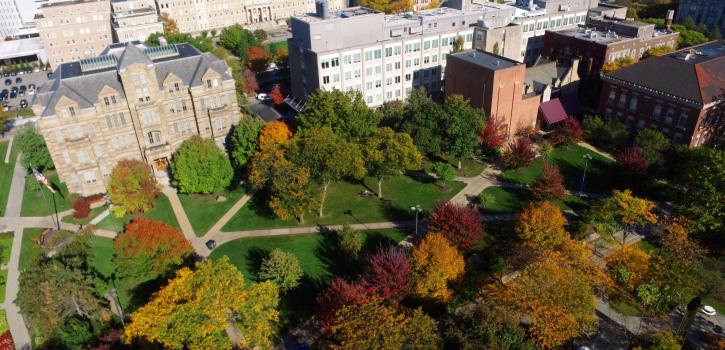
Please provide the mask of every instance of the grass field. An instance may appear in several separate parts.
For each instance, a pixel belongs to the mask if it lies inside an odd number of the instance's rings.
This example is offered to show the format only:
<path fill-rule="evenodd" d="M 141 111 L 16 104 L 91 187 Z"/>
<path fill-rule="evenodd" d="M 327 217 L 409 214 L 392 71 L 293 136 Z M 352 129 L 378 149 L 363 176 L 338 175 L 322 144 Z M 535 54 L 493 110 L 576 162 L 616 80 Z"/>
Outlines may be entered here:
<path fill-rule="evenodd" d="M 529 202 L 533 201 L 536 199 L 530 191 L 526 189 L 495 187 L 490 187 L 485 189 L 482 193 L 490 196 L 487 202 L 478 204 L 483 208 L 487 214 L 517 213 L 527 206 Z M 590 207 L 590 203 L 585 199 L 568 193 L 562 200 L 552 200 L 553 203 L 559 206 L 562 211 L 577 210 L 584 209 Z"/>
<path fill-rule="evenodd" d="M 241 188 L 233 191 L 227 191 L 217 194 L 178 194 L 179 199 L 194 230 L 197 236 L 203 236 L 229 209 L 232 206 L 244 195 L 245 191 Z M 216 202 L 216 198 L 220 195 L 226 197 L 226 201 L 220 203 Z"/>
<path fill-rule="evenodd" d="M 44 249 L 38 245 L 38 241 L 42 232 L 46 229 L 40 228 L 25 228 L 23 231 L 22 244 L 19 265 L 19 270 L 22 271 L 26 269 L 33 260 L 38 258 L 43 254 Z"/>
<path fill-rule="evenodd" d="M 276 54 L 277 49 L 280 48 L 288 49 L 288 45 L 286 40 L 282 40 L 284 41 L 279 41 L 270 43 L 266 43 L 262 45 L 267 49 L 268 53 L 269 51 L 272 55 Z"/>
<path fill-rule="evenodd" d="M 44 186 L 39 184 L 32 174 L 26 176 L 26 180 L 21 211 L 21 216 L 46 216 L 50 215 L 54 212 L 53 207 L 53 196 L 55 199 L 55 205 L 58 212 L 67 210 L 71 208 L 74 198 L 68 191 L 66 185 L 60 181 L 57 174 L 53 171 L 49 171 L 44 174 L 56 191 L 54 195 Z"/>
<path fill-rule="evenodd" d="M 167 197 L 163 195 L 159 195 L 156 199 L 153 208 L 144 214 L 137 214 L 127 215 L 121 218 L 116 218 L 112 215 L 109 215 L 98 223 L 97 227 L 103 229 L 114 231 L 122 231 L 125 225 L 133 219 L 140 216 L 145 215 L 152 219 L 164 222 L 169 225 L 174 227 L 179 228 L 178 222 Z"/>
<path fill-rule="evenodd" d="M 618 292 L 610 292 L 609 299 L 609 303 L 611 307 L 620 313 L 626 316 L 634 316 L 639 317 L 643 316 L 644 312 L 642 308 L 634 302 L 625 296 Z"/>
<path fill-rule="evenodd" d="M 462 160 L 462 169 L 458 170 L 457 168 L 458 160 L 449 156 L 445 155 L 441 158 L 437 159 L 430 159 L 426 160 L 424 167 L 427 172 L 432 172 L 432 165 L 437 162 L 441 161 L 446 162 L 453 166 L 456 170 L 457 176 L 470 177 L 478 175 L 486 169 L 487 164 L 472 158 L 469 158 Z"/>
<path fill-rule="evenodd" d="M 9 331 L 9 325 L 7 321 L 6 315 L 6 311 L 4 309 L 0 309 L 0 334 L 4 334 L 5 332 Z"/>
<path fill-rule="evenodd" d="M 14 235 L 13 232 L 4 232 L 0 234 L 0 264 L 6 264 L 9 262 L 13 239 Z"/>
<path fill-rule="evenodd" d="M 335 275 L 349 279 L 361 272 L 362 264 L 359 259 L 353 258 L 340 251 L 334 234 L 329 233 L 324 234 L 311 234 L 248 238 L 235 240 L 222 245 L 213 251 L 210 258 L 216 260 L 224 256 L 229 257 L 230 261 L 244 274 L 246 285 L 258 281 L 257 272 L 262 261 L 272 249 L 278 248 L 294 254 L 299 260 L 304 273 L 300 286 L 286 294 L 282 294 L 280 311 L 283 324 L 308 318 L 314 307 L 314 299 L 328 284 Z M 365 244 L 360 257 L 382 245 L 395 244 L 405 237 L 405 233 L 395 229 L 362 231 L 365 236 Z"/>
<path fill-rule="evenodd" d="M 409 207 L 419 204 L 425 210 L 430 210 L 436 202 L 448 200 L 464 187 L 463 183 L 454 181 L 448 185 L 449 190 L 444 192 L 427 176 L 416 178 L 408 176 L 395 176 L 383 182 L 383 194 L 386 201 L 382 201 L 374 196 L 361 197 L 360 192 L 368 190 L 373 192 L 377 190 L 377 181 L 372 178 L 366 178 L 364 184 L 344 182 L 334 183 L 330 186 L 325 205 L 324 218 L 318 218 L 315 212 L 308 213 L 305 217 L 305 226 L 337 224 L 350 224 L 412 219 L 412 214 Z M 222 231 L 232 231 L 290 227 L 299 226 L 295 219 L 282 220 L 275 217 L 268 209 L 266 199 L 263 194 L 257 193 L 225 226 Z"/>
<path fill-rule="evenodd" d="M 17 151 L 15 147 L 11 151 L 11 155 L 8 164 L 4 163 L 5 157 L 9 143 L 3 141 L 0 145 L 0 216 L 4 215 L 8 200 L 11 183 L 14 169 L 17 158 Z"/>
<path fill-rule="evenodd" d="M 566 189 L 578 191 L 585 166 L 585 162 L 584 155 L 588 154 L 592 156 L 592 160 L 588 162 L 587 171 L 585 192 L 609 193 L 612 186 L 612 175 L 609 169 L 612 162 L 611 160 L 602 156 L 597 153 L 577 145 L 568 145 L 555 148 L 551 156 L 551 161 L 557 165 L 565 181 Z M 518 169 L 512 169 L 504 171 L 500 176 L 501 180 L 505 182 L 524 184 L 531 184 L 541 172 L 544 160 L 538 157 L 531 165 Z"/>
<path fill-rule="evenodd" d="M 79 220 L 74 218 L 72 214 L 66 216 L 60 219 L 62 220 L 60 221 L 73 224 L 87 224 L 91 221 L 97 216 L 105 210 L 108 208 L 105 206 L 100 206 L 102 207 L 92 208 L 88 216 L 84 219 Z"/>

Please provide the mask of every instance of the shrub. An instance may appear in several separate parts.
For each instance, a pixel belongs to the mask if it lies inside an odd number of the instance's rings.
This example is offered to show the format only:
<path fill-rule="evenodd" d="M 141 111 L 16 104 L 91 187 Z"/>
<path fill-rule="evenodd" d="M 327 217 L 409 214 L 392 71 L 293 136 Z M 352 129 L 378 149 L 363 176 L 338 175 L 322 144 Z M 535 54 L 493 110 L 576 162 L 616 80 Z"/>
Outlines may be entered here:
<path fill-rule="evenodd" d="M 576 143 L 582 140 L 584 133 L 581 126 L 577 120 L 573 117 L 569 117 L 560 123 L 559 127 L 554 131 L 552 138 L 555 144 L 564 143 L 569 144 Z"/>
<path fill-rule="evenodd" d="M 303 272 L 300 266 L 298 258 L 292 253 L 282 251 L 281 249 L 274 249 L 262 263 L 259 274 L 260 279 L 265 280 L 270 280 L 276 284 L 282 292 L 288 291 L 297 287 L 302 276 Z"/>
<path fill-rule="evenodd" d="M 545 163 L 541 174 L 537 178 L 531 186 L 531 189 L 535 197 L 540 200 L 562 199 L 566 194 L 566 190 L 564 186 L 563 179 L 557 167 L 556 166 Z"/>
<path fill-rule="evenodd" d="M 350 226 L 346 225 L 340 230 L 336 231 L 339 246 L 343 251 L 351 256 L 356 257 L 362 249 L 363 243 L 363 238 L 361 233 L 353 229 Z"/>
<path fill-rule="evenodd" d="M 453 204 L 449 202 L 438 202 L 434 208 L 429 220 L 429 224 L 431 231 L 439 232 L 444 235 L 446 239 L 460 249 L 468 249 L 477 245 L 483 238 L 484 228 L 477 210 L 473 207 L 458 205 Z"/>
<path fill-rule="evenodd" d="M 625 177 L 634 176 L 632 177 L 641 178 L 645 176 L 647 172 L 647 162 L 644 153 L 641 148 L 634 146 L 636 147 L 630 147 L 618 152 L 616 159 L 617 159 L 617 164 Z"/>
<path fill-rule="evenodd" d="M 85 198 L 80 198 L 74 202 L 73 207 L 73 214 L 72 214 L 74 218 L 79 220 L 87 218 L 90 213 L 91 208 L 90 207 L 90 201 Z"/>
<path fill-rule="evenodd" d="M 530 165 L 534 160 L 536 155 L 531 141 L 527 138 L 521 137 L 507 147 L 502 156 L 504 162 L 508 168 L 518 168 Z"/>
<path fill-rule="evenodd" d="M 447 183 L 455 179 L 456 174 L 455 170 L 453 166 L 446 162 L 436 162 L 432 167 L 433 172 L 441 183 L 442 187 L 447 190 Z"/>

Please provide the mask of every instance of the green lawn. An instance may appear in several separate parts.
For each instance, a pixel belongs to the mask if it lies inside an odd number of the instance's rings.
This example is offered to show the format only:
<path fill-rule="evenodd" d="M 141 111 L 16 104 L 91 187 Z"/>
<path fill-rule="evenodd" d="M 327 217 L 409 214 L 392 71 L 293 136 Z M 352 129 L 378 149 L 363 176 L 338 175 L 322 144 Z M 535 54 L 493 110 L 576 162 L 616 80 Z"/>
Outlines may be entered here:
<path fill-rule="evenodd" d="M 31 108 L 20 108 L 16 110 L 9 113 L 12 115 L 14 115 L 18 117 L 30 117 L 34 116 L 34 113 Z"/>
<path fill-rule="evenodd" d="M 217 194 L 178 194 L 179 199 L 194 230 L 197 236 L 203 236 L 245 193 L 244 189 L 239 189 L 232 191 L 227 191 Z M 220 195 L 226 197 L 226 201 L 220 203 L 216 202 L 216 198 Z"/>
<path fill-rule="evenodd" d="M 644 251 L 652 254 L 656 254 L 660 252 L 660 247 L 657 245 L 651 242 L 646 240 L 643 240 L 636 244 L 640 249 Z"/>
<path fill-rule="evenodd" d="M 528 203 L 534 199 L 530 191 L 523 189 L 496 187 L 487 187 L 481 194 L 491 196 L 486 202 L 480 204 L 487 214 L 514 213 L 520 212 Z"/>
<path fill-rule="evenodd" d="M 4 309 L 0 309 L 0 334 L 4 334 L 5 332 L 9 331 L 9 327 L 6 316 L 6 312 Z"/>
<path fill-rule="evenodd" d="M 121 218 L 116 218 L 111 214 L 99 222 L 97 226 L 99 228 L 118 232 L 123 230 L 124 226 L 133 219 L 139 216 L 145 215 L 152 219 L 164 222 L 174 227 L 179 228 L 178 222 L 167 197 L 163 195 L 159 195 L 154 202 L 154 208 L 143 214 L 137 214 L 127 215 Z"/>
<path fill-rule="evenodd" d="M 372 178 L 365 178 L 365 186 L 358 183 L 341 182 L 330 185 L 325 205 L 324 217 L 319 219 L 315 213 L 308 213 L 305 217 L 305 226 L 337 224 L 350 224 L 412 219 L 412 214 L 409 207 L 419 204 L 425 210 L 430 210 L 436 202 L 449 200 L 464 187 L 463 183 L 455 181 L 449 184 L 449 190 L 444 192 L 427 176 L 416 178 L 408 176 L 397 176 L 384 181 L 382 191 L 386 201 L 382 201 L 374 197 L 364 197 L 359 194 L 364 190 L 377 191 L 377 181 Z M 223 227 L 222 231 L 232 231 L 290 227 L 299 226 L 295 219 L 282 220 L 277 218 L 269 211 L 264 195 L 258 193 Z"/>
<path fill-rule="evenodd" d="M 74 224 L 87 224 L 91 221 L 97 216 L 105 210 L 108 208 L 105 206 L 101 206 L 91 209 L 91 210 L 88 216 L 84 219 L 79 220 L 74 218 L 72 214 L 66 216 L 61 219 L 62 223 L 63 222 Z"/>
<path fill-rule="evenodd" d="M 227 255 L 231 262 L 244 274 L 246 285 L 258 281 L 257 272 L 262 260 L 273 249 L 278 248 L 294 254 L 299 259 L 304 275 L 297 288 L 281 296 L 280 311 L 282 326 L 293 324 L 308 319 L 313 310 L 315 297 L 326 288 L 333 276 L 340 276 L 349 280 L 361 273 L 362 265 L 360 259 L 353 258 L 341 252 L 333 233 L 246 238 L 235 240 L 222 245 L 213 251 L 210 258 L 215 260 Z M 395 229 L 364 231 L 365 243 L 361 257 L 367 253 L 375 250 L 379 245 L 395 244 L 404 238 L 406 234 Z"/>
<path fill-rule="evenodd" d="M 9 163 L 4 163 L 5 157 L 9 143 L 3 141 L 0 145 L 0 216 L 4 215 L 5 210 L 7 203 L 15 164 L 17 157 L 17 149 L 13 147 L 9 161 Z"/>
<path fill-rule="evenodd" d="M 586 183 L 585 191 L 599 193 L 609 193 L 612 186 L 612 177 L 609 167 L 613 162 L 597 153 L 577 145 L 558 146 L 552 153 L 551 161 L 556 164 L 565 180 L 566 189 L 578 191 L 585 166 L 585 159 L 582 157 L 587 154 L 591 155 L 593 159 L 589 163 L 587 168 Z M 518 169 L 512 169 L 504 171 L 500 177 L 501 181 L 523 184 L 531 184 L 542 171 L 543 162 L 543 158 L 538 158 L 529 166 Z"/>
<path fill-rule="evenodd" d="M 21 271 L 25 270 L 32 261 L 40 257 L 43 253 L 44 249 L 38 245 L 38 241 L 42 232 L 46 229 L 40 228 L 25 228 L 23 232 L 21 251 L 19 263 L 19 270 Z"/>
<path fill-rule="evenodd" d="M 618 312 L 626 316 L 633 316 L 640 317 L 644 315 L 644 311 L 641 307 L 625 296 L 618 292 L 611 292 L 609 296 L 609 302 L 610 306 Z"/>
<path fill-rule="evenodd" d="M 13 237 L 14 236 L 13 232 L 4 232 L 0 234 L 0 264 L 7 264 L 10 259 L 10 255 L 12 247 Z"/>
<path fill-rule="evenodd" d="M 69 194 L 65 183 L 60 182 L 57 174 L 53 171 L 49 171 L 44 174 L 50 182 L 52 187 L 56 190 L 56 194 L 53 195 L 47 188 L 39 183 L 32 174 L 26 176 L 26 180 L 21 211 L 21 216 L 47 216 L 54 213 L 53 206 L 53 196 L 55 199 L 55 203 L 58 212 L 64 211 L 70 209 L 76 196 Z"/>
<path fill-rule="evenodd" d="M 453 157 L 446 155 L 439 159 L 434 159 L 426 160 L 425 168 L 427 172 L 432 172 L 431 168 L 434 162 L 443 161 L 448 163 L 452 165 L 456 170 L 457 176 L 470 177 L 476 176 L 482 173 L 486 168 L 487 164 L 481 161 L 471 158 L 464 159 L 462 162 L 462 169 L 457 170 L 458 160 Z"/>
<path fill-rule="evenodd" d="M 282 40 L 284 41 L 280 41 L 269 43 L 263 44 L 263 45 L 267 50 L 269 52 L 273 55 L 276 54 L 277 49 L 280 48 L 288 49 L 288 45 L 286 40 Z"/>

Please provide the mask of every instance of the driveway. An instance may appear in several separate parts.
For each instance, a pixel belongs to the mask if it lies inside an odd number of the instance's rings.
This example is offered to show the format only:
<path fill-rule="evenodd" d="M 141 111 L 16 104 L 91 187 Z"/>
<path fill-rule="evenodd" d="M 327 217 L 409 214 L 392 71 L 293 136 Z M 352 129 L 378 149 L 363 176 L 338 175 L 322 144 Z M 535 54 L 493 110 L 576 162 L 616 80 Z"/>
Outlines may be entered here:
<path fill-rule="evenodd" d="M 267 101 L 267 103 L 259 101 L 253 98 L 249 98 L 250 104 L 247 106 L 252 112 L 266 123 L 272 121 L 279 119 L 281 116 Z"/>

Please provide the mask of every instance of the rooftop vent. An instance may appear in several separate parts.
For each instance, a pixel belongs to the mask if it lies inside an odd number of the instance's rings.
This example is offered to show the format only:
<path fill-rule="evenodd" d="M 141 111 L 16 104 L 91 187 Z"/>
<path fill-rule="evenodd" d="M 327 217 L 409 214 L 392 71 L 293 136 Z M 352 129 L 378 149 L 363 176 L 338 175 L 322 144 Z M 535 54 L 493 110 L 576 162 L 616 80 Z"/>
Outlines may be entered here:
<path fill-rule="evenodd" d="M 105 55 L 92 58 L 84 59 L 80 60 L 80 66 L 82 72 L 87 72 L 116 66 L 117 62 L 117 57 L 113 55 Z"/>
<path fill-rule="evenodd" d="M 330 17 L 330 13 L 328 4 L 326 0 L 316 0 L 315 2 L 316 16 L 320 18 L 326 19 Z"/>
<path fill-rule="evenodd" d="M 177 56 L 178 52 L 176 45 L 165 45 L 167 46 L 151 47 L 144 49 L 144 54 L 151 59 L 156 59 L 168 57 Z"/>
<path fill-rule="evenodd" d="M 677 58 L 679 58 L 686 61 L 689 60 L 693 59 L 697 56 L 704 56 L 703 52 L 691 48 L 681 51 Z"/>

